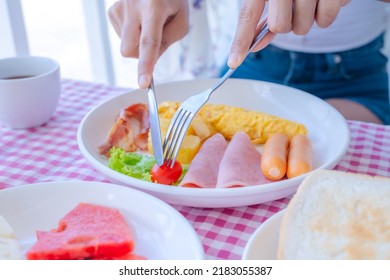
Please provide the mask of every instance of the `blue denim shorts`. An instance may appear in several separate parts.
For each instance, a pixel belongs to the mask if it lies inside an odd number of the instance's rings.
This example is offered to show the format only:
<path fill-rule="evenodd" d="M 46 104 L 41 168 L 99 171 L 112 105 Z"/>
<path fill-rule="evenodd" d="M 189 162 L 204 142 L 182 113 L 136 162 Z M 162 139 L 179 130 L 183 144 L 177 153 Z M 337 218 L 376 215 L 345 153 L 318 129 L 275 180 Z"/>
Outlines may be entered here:
<path fill-rule="evenodd" d="M 387 57 L 381 52 L 384 44 L 384 36 L 382 35 L 364 46 L 344 52 L 320 54 L 304 53 L 283 50 L 271 45 L 260 51 L 249 55 L 243 63 L 234 73 L 232 77 L 265 81 L 287 85 L 310 93 L 323 99 L 334 98 L 345 98 L 360 103 L 373 112 L 385 124 L 390 124 L 389 80 L 387 70 Z M 222 69 L 221 75 L 227 70 L 226 66 Z"/>

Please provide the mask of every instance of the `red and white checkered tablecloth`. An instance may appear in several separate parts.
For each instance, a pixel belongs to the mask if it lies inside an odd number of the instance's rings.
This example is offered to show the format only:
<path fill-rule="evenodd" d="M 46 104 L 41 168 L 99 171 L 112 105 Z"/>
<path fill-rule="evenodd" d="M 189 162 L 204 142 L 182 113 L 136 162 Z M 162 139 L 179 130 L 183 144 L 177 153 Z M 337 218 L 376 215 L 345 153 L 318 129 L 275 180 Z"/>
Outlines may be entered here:
<path fill-rule="evenodd" d="M 115 88 L 104 85 L 70 80 L 63 80 L 62 87 L 63 91 L 58 109 L 50 122 L 41 127 L 24 130 L 12 130 L 0 126 L 0 189 L 41 182 L 72 180 L 95 181 L 108 182 L 105 178 L 92 167 L 83 157 L 78 148 L 76 134 L 80 122 L 86 113 L 104 100 L 129 90 L 121 88 Z M 213 209 L 208 209 L 179 206 L 173 206 L 188 219 L 197 232 L 203 245 L 207 259 L 240 259 L 247 241 L 255 230 L 268 218 L 287 206 L 290 197 L 267 203 L 245 207 Z M 339 170 L 390 177 L 390 126 L 376 125 L 350 121 L 349 126 L 351 130 L 351 144 L 346 154 L 335 168 Z"/>

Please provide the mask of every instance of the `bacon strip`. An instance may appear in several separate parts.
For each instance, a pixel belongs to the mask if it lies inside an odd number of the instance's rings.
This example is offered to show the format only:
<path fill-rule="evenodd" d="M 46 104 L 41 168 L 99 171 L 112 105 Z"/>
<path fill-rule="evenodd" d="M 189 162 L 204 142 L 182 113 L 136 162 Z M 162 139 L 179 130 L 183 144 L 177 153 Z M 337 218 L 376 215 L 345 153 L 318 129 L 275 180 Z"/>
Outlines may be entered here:
<path fill-rule="evenodd" d="M 147 104 L 138 103 L 133 105 L 132 105 L 121 111 L 119 116 L 113 127 L 111 129 L 107 138 L 103 144 L 99 146 L 99 150 L 100 154 L 109 156 L 109 152 L 112 147 L 119 147 L 128 152 L 133 152 L 137 150 L 147 150 L 149 125 L 149 114 Z"/>
<path fill-rule="evenodd" d="M 227 143 L 225 139 L 220 133 L 214 135 L 205 141 L 201 147 L 199 151 L 192 161 L 189 169 L 187 173 L 184 177 L 180 185 L 185 187 L 206 188 L 214 188 L 217 182 L 219 166 L 224 153 L 227 147 Z"/>

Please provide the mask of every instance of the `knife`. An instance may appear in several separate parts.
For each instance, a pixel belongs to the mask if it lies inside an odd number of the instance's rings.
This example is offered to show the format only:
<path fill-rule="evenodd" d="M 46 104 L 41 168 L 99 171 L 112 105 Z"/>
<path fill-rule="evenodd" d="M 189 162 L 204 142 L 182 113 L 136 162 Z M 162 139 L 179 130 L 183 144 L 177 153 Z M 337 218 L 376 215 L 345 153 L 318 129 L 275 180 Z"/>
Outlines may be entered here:
<path fill-rule="evenodd" d="M 164 160 L 162 144 L 160 125 L 158 112 L 158 108 L 156 100 L 154 84 L 153 77 L 148 90 L 149 116 L 149 120 L 151 132 L 151 136 L 154 155 L 156 161 L 158 166 L 160 166 L 163 164 Z"/>

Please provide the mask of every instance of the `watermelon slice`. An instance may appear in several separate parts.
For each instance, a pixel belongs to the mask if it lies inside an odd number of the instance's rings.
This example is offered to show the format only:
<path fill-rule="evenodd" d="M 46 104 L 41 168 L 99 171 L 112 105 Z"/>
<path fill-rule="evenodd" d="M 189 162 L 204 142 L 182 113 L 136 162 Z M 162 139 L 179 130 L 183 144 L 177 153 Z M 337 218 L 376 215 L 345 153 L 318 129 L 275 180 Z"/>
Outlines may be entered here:
<path fill-rule="evenodd" d="M 26 259 L 43 259 L 50 260 L 59 259 L 63 260 L 68 259 L 115 259 L 127 256 L 131 253 L 134 247 L 133 237 L 129 228 L 119 210 L 108 207 L 85 203 L 80 203 L 60 220 L 58 228 L 47 232 L 41 231 L 37 232 L 37 236 L 38 240 L 26 254 Z"/>
<path fill-rule="evenodd" d="M 107 257 L 97 258 L 93 258 L 93 260 L 147 260 L 147 258 L 143 256 L 132 254 L 134 253 L 129 253 L 127 254 L 122 256 L 116 257 Z"/>

